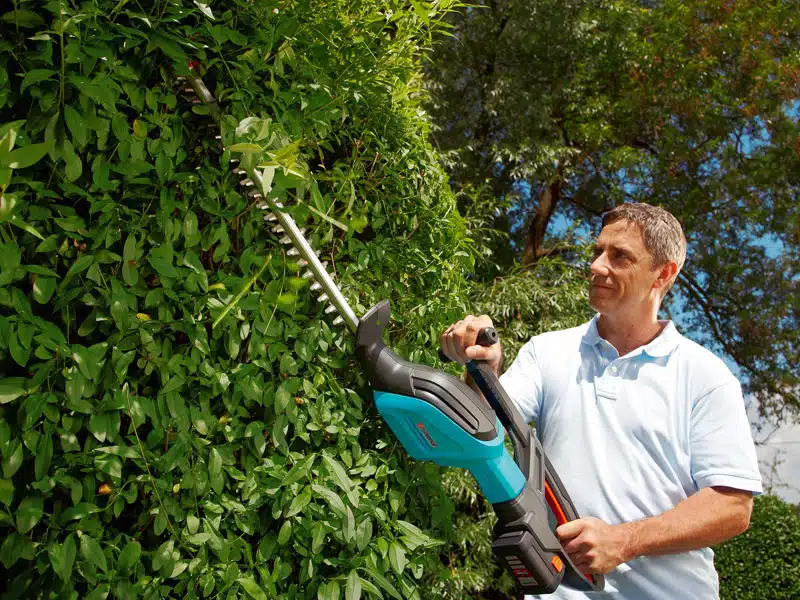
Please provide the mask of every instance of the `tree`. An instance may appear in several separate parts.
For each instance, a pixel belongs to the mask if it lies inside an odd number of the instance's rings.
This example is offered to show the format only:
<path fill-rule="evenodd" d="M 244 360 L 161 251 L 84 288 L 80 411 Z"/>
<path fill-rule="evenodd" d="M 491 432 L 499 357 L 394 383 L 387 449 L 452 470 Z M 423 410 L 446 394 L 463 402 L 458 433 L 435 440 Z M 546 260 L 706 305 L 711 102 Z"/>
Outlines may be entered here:
<path fill-rule="evenodd" d="M 601 212 L 623 201 L 645 201 L 664 206 L 682 221 L 690 247 L 687 263 L 665 308 L 692 337 L 725 354 L 738 367 L 747 391 L 757 397 L 762 415 L 775 419 L 800 417 L 799 324 L 800 205 L 797 201 L 800 168 L 798 13 L 789 2 L 662 2 L 550 0 L 489 0 L 449 16 L 449 37 L 439 39 L 427 73 L 434 139 L 443 156 L 462 211 L 475 214 L 488 228 L 508 235 L 481 237 L 496 265 L 476 271 L 476 279 L 485 285 L 517 264 L 535 271 L 543 258 L 558 255 L 574 265 L 583 265 L 570 238 L 563 238 L 563 222 L 596 233 Z"/>

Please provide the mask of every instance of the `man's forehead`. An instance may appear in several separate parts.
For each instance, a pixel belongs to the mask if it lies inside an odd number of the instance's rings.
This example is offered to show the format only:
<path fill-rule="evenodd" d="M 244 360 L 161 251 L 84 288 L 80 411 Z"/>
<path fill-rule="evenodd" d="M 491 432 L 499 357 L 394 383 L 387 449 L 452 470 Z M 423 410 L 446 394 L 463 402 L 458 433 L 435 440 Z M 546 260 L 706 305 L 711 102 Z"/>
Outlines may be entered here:
<path fill-rule="evenodd" d="M 596 245 L 604 245 L 610 243 L 616 246 L 626 245 L 645 248 L 643 233 L 639 225 L 626 219 L 620 219 L 609 224 L 603 227 L 596 241 Z"/>

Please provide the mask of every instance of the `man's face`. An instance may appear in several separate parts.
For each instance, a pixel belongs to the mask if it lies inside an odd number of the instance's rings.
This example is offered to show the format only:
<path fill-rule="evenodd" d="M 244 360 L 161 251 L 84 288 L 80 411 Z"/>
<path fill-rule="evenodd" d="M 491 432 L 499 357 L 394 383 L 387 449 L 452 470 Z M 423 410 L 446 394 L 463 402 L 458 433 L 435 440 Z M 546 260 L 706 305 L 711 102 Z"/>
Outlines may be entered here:
<path fill-rule="evenodd" d="M 603 228 L 596 242 L 591 267 L 591 280 L 589 298 L 589 305 L 599 313 L 612 315 L 621 312 L 637 312 L 652 296 L 654 283 L 659 275 L 660 269 L 653 265 L 652 256 L 645 245 L 642 233 L 638 225 L 629 221 L 622 219 L 608 225 Z"/>

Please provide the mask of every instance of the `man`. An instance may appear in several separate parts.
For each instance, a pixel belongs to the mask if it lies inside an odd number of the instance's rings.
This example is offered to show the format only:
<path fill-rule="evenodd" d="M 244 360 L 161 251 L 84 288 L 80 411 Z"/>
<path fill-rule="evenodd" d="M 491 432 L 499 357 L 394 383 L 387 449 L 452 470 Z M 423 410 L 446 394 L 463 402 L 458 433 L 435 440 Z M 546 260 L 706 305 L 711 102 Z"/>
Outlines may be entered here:
<path fill-rule="evenodd" d="M 606 593 L 584 594 L 562 586 L 548 598 L 613 598 L 621 600 L 719 598 L 719 584 L 710 547 L 745 531 L 749 525 L 753 495 L 762 491 L 757 459 L 739 382 L 718 357 L 680 334 L 671 321 L 657 320 L 659 306 L 683 265 L 687 247 L 680 223 L 665 210 L 645 204 L 622 204 L 604 215 L 592 262 L 589 303 L 598 315 L 580 327 L 535 336 L 522 347 L 512 365 L 499 380 L 526 420 L 534 421 L 545 451 L 567 489 L 581 518 L 558 527 L 556 533 L 570 557 L 583 572 L 606 575 Z M 485 360 L 499 377 L 502 361 L 500 343 L 488 348 L 475 345 L 478 330 L 493 324 L 488 316 L 469 316 L 448 328 L 439 339 L 443 350 L 450 358 L 464 364 L 471 359 Z"/>

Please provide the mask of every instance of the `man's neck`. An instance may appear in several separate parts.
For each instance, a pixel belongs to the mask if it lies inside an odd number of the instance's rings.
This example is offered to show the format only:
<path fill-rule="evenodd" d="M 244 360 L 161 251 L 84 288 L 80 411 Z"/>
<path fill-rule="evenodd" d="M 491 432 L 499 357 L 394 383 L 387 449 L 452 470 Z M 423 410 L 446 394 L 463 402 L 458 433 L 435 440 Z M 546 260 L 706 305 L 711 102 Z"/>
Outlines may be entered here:
<path fill-rule="evenodd" d="M 651 313 L 644 317 L 636 318 L 615 317 L 611 315 L 601 314 L 597 322 L 598 332 L 600 336 L 614 346 L 621 357 L 636 349 L 649 343 L 661 333 L 663 326 L 657 319 L 657 313 Z"/>

